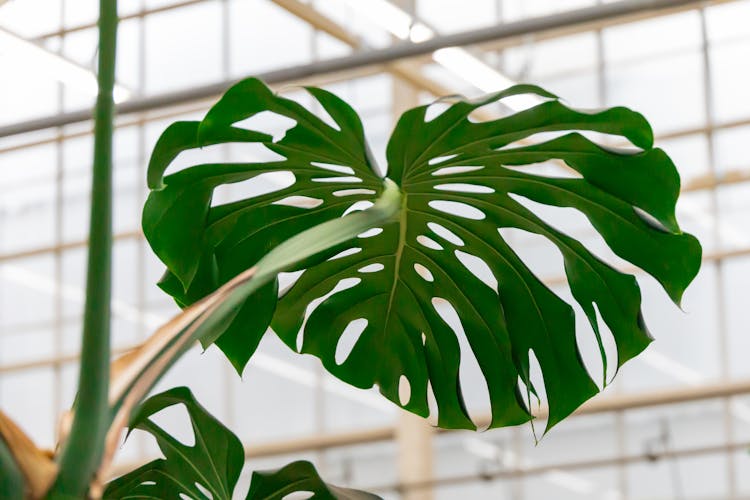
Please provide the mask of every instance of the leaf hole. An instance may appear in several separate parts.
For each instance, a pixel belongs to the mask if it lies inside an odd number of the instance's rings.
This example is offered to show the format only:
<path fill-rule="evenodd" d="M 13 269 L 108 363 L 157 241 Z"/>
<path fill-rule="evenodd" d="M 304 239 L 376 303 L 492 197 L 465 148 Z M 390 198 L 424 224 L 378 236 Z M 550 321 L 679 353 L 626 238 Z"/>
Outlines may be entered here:
<path fill-rule="evenodd" d="M 524 196 L 513 193 L 508 193 L 512 199 L 531 211 L 546 224 L 576 239 L 586 246 L 588 251 L 601 260 L 608 263 L 614 267 L 621 269 L 631 267 L 632 265 L 614 253 L 602 236 L 594 227 L 586 215 L 581 211 L 575 208 L 554 206 L 537 202 Z M 545 238 L 540 239 L 536 241 L 550 241 Z"/>
<path fill-rule="evenodd" d="M 432 222 L 428 222 L 427 225 L 430 230 L 438 236 L 454 245 L 459 246 L 464 246 L 465 244 L 463 240 L 454 233 L 443 226 L 437 223 Z"/>
<path fill-rule="evenodd" d="M 361 200 L 354 203 L 346 209 L 342 215 L 343 216 L 347 215 L 353 212 L 366 210 L 374 205 L 374 203 L 370 201 L 365 200 Z"/>
<path fill-rule="evenodd" d="M 197 489 L 207 498 L 211 500 L 214 498 L 211 492 L 199 482 L 195 482 L 194 484 Z"/>
<path fill-rule="evenodd" d="M 434 309 L 447 326 L 455 333 L 460 348 L 459 383 L 468 413 L 474 423 L 490 406 L 489 391 L 486 380 L 477 359 L 474 354 L 463 327 L 461 319 L 455 308 L 448 300 L 438 297 L 433 297 L 431 301 Z"/>
<path fill-rule="evenodd" d="M 557 246 L 544 236 L 528 231 L 512 227 L 504 227 L 497 230 L 503 240 L 514 252 L 532 274 L 548 285 L 568 284 L 564 273 L 564 263 L 562 255 Z"/>
<path fill-rule="evenodd" d="M 458 154 L 452 154 L 450 155 L 441 156 L 435 157 L 433 158 L 428 161 L 428 165 L 435 165 L 443 162 L 448 161 L 458 156 Z"/>
<path fill-rule="evenodd" d="M 380 263 L 374 263 L 363 267 L 358 270 L 358 272 L 363 273 L 371 273 L 378 272 L 384 269 L 384 265 Z"/>
<path fill-rule="evenodd" d="M 538 405 L 543 405 L 548 403 L 544 381 L 543 370 L 533 350 L 531 348 L 528 353 L 529 361 L 529 373 L 531 386 L 535 389 L 538 400 L 537 405 L 531 405 L 530 408 L 532 414 L 538 415 Z"/>
<path fill-rule="evenodd" d="M 452 175 L 470 172 L 480 170 L 484 168 L 484 166 L 452 166 L 440 168 L 431 173 L 432 176 L 439 176 Z"/>
<path fill-rule="evenodd" d="M 429 104 L 425 110 L 424 121 L 428 123 L 434 120 L 450 108 L 452 104 L 441 100 L 437 100 L 431 104 Z"/>
<path fill-rule="evenodd" d="M 383 232 L 383 228 L 372 228 L 358 235 L 358 238 L 368 238 L 376 236 L 382 233 Z"/>
<path fill-rule="evenodd" d="M 408 405 L 411 399 L 411 387 L 410 383 L 408 379 L 405 375 L 400 375 L 398 391 L 399 395 L 399 400 L 402 407 Z"/>
<path fill-rule="evenodd" d="M 608 348 L 608 343 L 613 343 L 614 339 L 606 324 L 599 315 L 596 302 L 585 305 L 594 309 L 596 325 L 600 334 L 605 353 L 603 358 L 599 346 L 594 328 L 583 308 L 574 298 L 567 282 L 554 285 L 551 289 L 574 309 L 575 317 L 575 334 L 577 351 L 589 376 L 602 391 L 606 381 L 610 381 L 616 370 L 617 362 L 616 345 L 612 344 Z M 604 361 L 607 361 L 607 372 L 604 372 Z M 614 356 L 610 350 L 612 345 L 615 349 Z M 610 362 L 614 360 L 614 366 Z"/>
<path fill-rule="evenodd" d="M 339 197 L 349 196 L 356 195 L 373 195 L 377 193 L 373 190 L 369 189 L 346 189 L 344 190 L 338 190 L 333 192 L 333 195 Z"/>
<path fill-rule="evenodd" d="M 341 280 L 327 293 L 309 302 L 305 310 L 305 317 L 299 331 L 297 332 L 296 345 L 297 351 L 301 353 L 304 343 L 304 338 L 307 321 L 310 316 L 318 306 L 330 297 L 337 293 L 352 288 L 357 285 L 362 281 L 360 278 L 346 278 Z"/>
<path fill-rule="evenodd" d="M 504 109 L 498 100 L 483 105 L 471 111 L 467 118 L 470 123 L 482 123 L 492 121 L 500 118 L 503 113 Z"/>
<path fill-rule="evenodd" d="M 633 144 L 629 139 L 622 135 L 618 134 L 612 134 L 588 130 L 571 130 L 570 133 L 578 134 L 582 136 L 598 146 L 613 153 L 623 155 L 627 155 L 638 154 L 644 150 Z M 587 110 L 595 113 L 601 111 L 596 109 L 591 110 Z M 578 109 L 578 111 L 588 111 L 586 110 Z"/>
<path fill-rule="evenodd" d="M 296 271 L 288 272 L 280 272 L 277 276 L 278 281 L 279 285 L 278 290 L 278 296 L 280 297 L 284 295 L 299 279 L 305 271 L 304 269 Z"/>
<path fill-rule="evenodd" d="M 319 162 L 311 162 L 311 165 L 327 170 L 343 174 L 354 175 L 355 171 L 351 167 L 347 166 L 327 163 Z"/>
<path fill-rule="evenodd" d="M 551 160 L 546 162 L 533 163 L 522 165 L 509 165 L 513 170 L 540 177 L 556 179 L 584 179 L 581 174 L 561 161 L 555 161 Z"/>
<path fill-rule="evenodd" d="M 312 182 L 329 183 L 358 183 L 362 182 L 362 179 L 352 176 L 341 176 L 339 177 L 320 177 L 311 179 Z"/>
<path fill-rule="evenodd" d="M 450 183 L 446 184 L 440 184 L 433 187 L 437 190 L 443 191 L 458 192 L 471 193 L 486 194 L 493 193 L 496 191 L 492 188 L 487 186 L 473 184 L 461 183 Z"/>
<path fill-rule="evenodd" d="M 421 264 L 415 262 L 414 269 L 419 276 L 426 281 L 433 282 L 434 278 L 430 270 Z M 424 333 L 423 335 L 423 341 L 424 339 Z"/>
<path fill-rule="evenodd" d="M 301 196 L 293 195 L 295 196 L 290 196 L 277 201 L 273 202 L 273 205 L 279 205 L 295 207 L 300 208 L 310 209 L 315 208 L 319 206 L 325 202 L 321 199 L 319 199 L 306 196 Z"/>
<path fill-rule="evenodd" d="M 314 497 L 314 492 L 310 491 L 298 491 L 287 494 L 280 499 L 282 500 L 308 500 Z"/>
<path fill-rule="evenodd" d="M 165 171 L 164 175 L 170 175 L 197 165 L 222 163 L 226 163 L 228 157 L 243 162 L 253 162 L 272 163 L 285 161 L 286 157 L 270 149 L 262 143 L 224 143 L 195 148 L 182 151 L 174 158 Z"/>
<path fill-rule="evenodd" d="M 542 144 L 567 136 L 581 136 L 597 146 L 610 152 L 622 155 L 636 154 L 642 152 L 643 150 L 634 145 L 625 137 L 621 135 L 604 133 L 590 130 L 573 129 L 569 129 L 539 132 L 532 134 L 513 142 L 496 146 L 491 146 L 496 150 L 505 150 L 525 147 Z M 621 144 L 625 142 L 625 146 L 612 146 L 615 144 Z"/>
<path fill-rule="evenodd" d="M 179 493 L 179 498 L 181 498 L 183 500 L 195 500 L 192 498 L 188 495 L 184 493 Z"/>
<path fill-rule="evenodd" d="M 322 104 L 319 106 L 315 106 L 315 113 L 323 122 L 336 131 L 341 132 L 341 128 L 337 122 L 333 118 L 325 108 Z"/>
<path fill-rule="evenodd" d="M 283 190 L 288 188 L 295 184 L 296 178 L 292 172 L 288 171 L 275 171 L 260 174 L 248 179 L 233 183 L 221 184 L 214 189 L 211 203 L 211 207 L 223 204 L 227 204 L 245 200 L 274 192 Z"/>
<path fill-rule="evenodd" d="M 195 438 L 189 414 L 184 404 L 175 404 L 159 411 L 149 417 L 154 423 L 163 428 L 169 429 L 169 434 L 177 441 L 184 446 L 189 447 L 195 446 Z"/>
<path fill-rule="evenodd" d="M 454 253 L 456 257 L 467 270 L 496 293 L 499 293 L 498 282 L 487 263 L 482 259 L 474 255 L 459 250 L 455 250 Z"/>
<path fill-rule="evenodd" d="M 297 121 L 288 117 L 272 111 L 262 111 L 235 123 L 234 126 L 268 134 L 273 137 L 273 142 L 277 142 L 284 138 L 288 131 L 297 125 Z"/>
<path fill-rule="evenodd" d="M 670 232 L 660 221 L 644 210 L 637 207 L 633 207 L 635 214 L 649 226 L 659 231 L 668 233 Z"/>
<path fill-rule="evenodd" d="M 572 130 L 570 129 L 565 129 L 563 130 L 555 130 L 532 133 L 517 140 L 507 143 L 497 144 L 490 147 L 496 151 L 503 151 L 527 148 L 531 146 L 539 145 L 571 134 Z"/>
<path fill-rule="evenodd" d="M 419 235 L 416 239 L 417 242 L 423 246 L 435 250 L 443 250 L 443 247 L 432 239 L 424 235 Z"/>
<path fill-rule="evenodd" d="M 344 250 L 333 256 L 328 259 L 328 261 L 331 261 L 350 256 L 358 253 L 362 251 L 362 247 L 353 247 Z"/>
<path fill-rule="evenodd" d="M 428 381 L 427 388 L 427 399 L 429 415 L 427 419 L 429 424 L 434 427 L 437 427 L 439 419 L 439 410 L 437 402 L 431 382 Z"/>
<path fill-rule="evenodd" d="M 452 201 L 439 200 L 428 201 L 429 206 L 434 209 L 442 212 L 461 217 L 476 220 L 483 220 L 486 216 L 483 212 L 475 207 L 465 203 Z"/>
<path fill-rule="evenodd" d="M 335 353 L 335 360 L 338 365 L 342 365 L 346 361 L 361 335 L 368 325 L 368 319 L 360 318 L 351 321 L 345 328 L 338 340 Z"/>
<path fill-rule="evenodd" d="M 617 344 L 611 330 L 603 318 L 596 303 L 591 304 L 596 316 L 595 320 L 598 328 L 604 354 L 602 355 L 593 326 L 578 303 L 571 298 L 570 302 L 576 310 L 576 341 L 579 353 L 590 377 L 601 390 L 613 380 L 617 372 L 618 362 Z M 606 360 L 606 371 L 603 369 Z"/>
<path fill-rule="evenodd" d="M 617 344 L 613 334 L 609 326 L 604 320 L 599 310 L 598 304 L 594 303 L 593 305 L 596 311 L 598 324 L 607 362 L 607 370 L 605 374 L 607 384 L 611 383 L 614 379 L 618 370 L 619 358 L 617 350 Z"/>

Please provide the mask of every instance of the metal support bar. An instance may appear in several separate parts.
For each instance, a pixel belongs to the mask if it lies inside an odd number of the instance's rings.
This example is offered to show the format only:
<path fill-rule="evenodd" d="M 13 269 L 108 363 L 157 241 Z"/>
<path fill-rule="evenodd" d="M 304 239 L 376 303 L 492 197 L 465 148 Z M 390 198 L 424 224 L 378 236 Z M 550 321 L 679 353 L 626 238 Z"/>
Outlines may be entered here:
<path fill-rule="evenodd" d="M 540 17 L 536 17 L 480 29 L 436 37 L 421 43 L 401 42 L 384 49 L 367 51 L 346 56 L 262 73 L 257 76 L 270 84 L 286 83 L 316 76 L 389 63 L 402 59 L 424 55 L 445 47 L 473 45 L 589 23 L 611 18 L 631 16 L 637 14 L 689 6 L 700 6 L 705 4 L 705 0 L 624 0 Z M 182 104 L 219 95 L 237 80 L 231 80 L 189 89 L 126 101 L 117 107 L 117 114 L 142 112 L 157 108 Z M 0 127 L 0 138 L 90 120 L 92 110 L 86 109 Z"/>

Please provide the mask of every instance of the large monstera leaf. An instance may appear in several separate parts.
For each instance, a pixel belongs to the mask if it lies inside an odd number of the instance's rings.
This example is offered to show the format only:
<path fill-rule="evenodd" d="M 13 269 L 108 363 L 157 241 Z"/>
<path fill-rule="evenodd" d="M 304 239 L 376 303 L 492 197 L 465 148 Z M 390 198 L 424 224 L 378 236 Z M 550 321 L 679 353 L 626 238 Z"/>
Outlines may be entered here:
<path fill-rule="evenodd" d="M 235 490 L 245 458 L 242 444 L 234 434 L 201 406 L 186 387 L 178 387 L 153 396 L 143 403 L 131 420 L 130 427 L 148 432 L 155 437 L 164 457 L 150 462 L 110 482 L 103 495 L 105 499 L 119 500 L 128 499 L 180 500 L 184 498 L 199 500 L 229 500 L 240 497 Z M 253 473 L 250 488 L 245 498 L 249 500 L 281 499 L 295 492 L 311 493 L 313 499 L 374 500 L 380 497 L 361 491 L 339 487 L 324 482 L 311 463 L 299 460 L 276 471 L 258 471 Z M 184 405 L 190 418 L 194 442 L 192 446 L 185 445 L 153 421 L 152 417 L 160 411 L 176 405 Z"/>
<path fill-rule="evenodd" d="M 269 288 L 262 299 L 247 303 L 217 343 L 239 369 L 250 356 L 275 305 L 272 327 L 291 348 L 318 356 L 331 373 L 358 388 L 377 386 L 386 397 L 416 414 L 428 415 L 428 391 L 433 392 L 441 427 L 474 428 L 463 401 L 458 369 L 461 362 L 460 335 L 464 335 L 486 381 L 492 412 L 491 427 L 518 424 L 531 418 L 518 382 L 535 392 L 530 374 L 530 351 L 539 362 L 549 409 L 548 429 L 598 391 L 578 352 L 573 308 L 549 289 L 506 242 L 499 229 L 514 228 L 541 235 L 560 249 L 570 290 L 594 329 L 606 367 L 599 315 L 616 342 L 618 367 L 644 349 L 651 339 L 641 315 L 639 286 L 633 276 L 614 269 L 576 240 L 549 224 L 519 201 L 523 198 L 551 206 L 573 208 L 583 213 L 615 254 L 654 276 L 676 303 L 699 269 L 701 250 L 696 238 L 681 232 L 673 213 L 679 192 L 679 175 L 666 153 L 652 146 L 652 131 L 643 116 L 623 107 L 594 112 L 572 109 L 537 86 L 518 85 L 475 101 L 457 100 L 435 118 L 427 118 L 428 105 L 415 108 L 402 115 L 387 146 L 387 181 L 377 173 L 355 113 L 343 101 L 320 89 L 308 89 L 338 126 L 333 128 L 295 103 L 273 94 L 259 80 L 247 80 L 232 88 L 201 122 L 172 125 L 158 143 L 150 167 L 151 194 L 144 215 L 145 234 L 169 269 L 161 285 L 181 303 L 190 303 L 257 261 L 264 252 L 292 234 L 324 220 L 342 216 L 356 202 L 376 200 L 386 182 L 395 182 L 401 189 L 399 216 L 338 247 L 324 263 L 312 263 L 276 301 L 278 290 Z M 176 152 L 208 144 L 254 140 L 286 158 L 274 163 L 201 165 L 161 178 Z M 297 182 L 289 188 L 225 205 L 210 207 L 213 188 L 274 170 L 294 173 Z M 297 123 L 278 142 L 234 125 L 265 110 L 294 119 Z M 533 94 L 541 104 L 493 121 L 477 122 L 469 115 L 478 108 L 520 94 Z M 552 177 L 519 168 L 555 160 L 577 175 Z M 635 146 L 627 151 L 597 145 L 588 132 L 620 137 Z M 315 204 L 293 207 L 278 203 L 293 195 L 317 199 Z M 461 325 L 447 323 L 445 308 L 455 310 Z"/>

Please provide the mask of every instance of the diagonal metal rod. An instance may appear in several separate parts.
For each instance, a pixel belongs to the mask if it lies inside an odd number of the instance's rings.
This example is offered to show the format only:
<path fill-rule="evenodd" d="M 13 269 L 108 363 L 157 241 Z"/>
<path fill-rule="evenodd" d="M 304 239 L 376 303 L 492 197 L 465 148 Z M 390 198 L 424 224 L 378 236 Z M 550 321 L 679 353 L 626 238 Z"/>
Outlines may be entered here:
<path fill-rule="evenodd" d="M 383 49 L 359 52 L 346 56 L 261 73 L 257 76 L 270 84 L 282 84 L 301 80 L 306 78 L 376 65 L 380 65 L 407 58 L 425 55 L 442 48 L 457 46 L 467 46 L 581 25 L 614 18 L 646 14 L 650 12 L 705 5 L 706 0 L 624 0 L 540 17 L 535 17 L 514 22 L 437 37 L 420 43 L 402 42 Z M 131 99 L 117 106 L 116 111 L 119 115 L 140 112 L 187 103 L 219 95 L 238 80 L 228 80 L 194 88 L 151 96 Z M 86 109 L 18 123 L 0 127 L 0 138 L 91 120 L 91 111 Z"/>

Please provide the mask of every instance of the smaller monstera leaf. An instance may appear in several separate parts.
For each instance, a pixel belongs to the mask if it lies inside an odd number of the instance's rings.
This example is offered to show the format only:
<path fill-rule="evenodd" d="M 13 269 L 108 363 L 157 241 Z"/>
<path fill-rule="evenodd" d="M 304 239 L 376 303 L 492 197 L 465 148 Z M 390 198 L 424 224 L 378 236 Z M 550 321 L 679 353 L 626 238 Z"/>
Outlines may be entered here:
<path fill-rule="evenodd" d="M 186 387 L 178 387 L 151 397 L 143 403 L 131 420 L 130 429 L 140 429 L 153 435 L 165 458 L 155 460 L 109 483 L 103 496 L 110 499 L 137 498 L 169 499 L 180 500 L 183 495 L 196 499 L 230 500 L 244 463 L 244 449 L 238 438 L 227 428 L 205 410 Z M 183 444 L 149 418 L 163 409 L 179 404 L 184 405 L 190 418 L 194 439 L 193 447 Z"/>
<path fill-rule="evenodd" d="M 244 462 L 243 446 L 237 437 L 203 408 L 186 387 L 178 387 L 152 397 L 145 401 L 131 421 L 131 431 L 136 428 L 147 432 L 154 436 L 165 458 L 154 460 L 112 481 L 107 485 L 103 497 L 110 500 L 133 499 L 178 500 L 189 498 L 196 500 L 230 500 L 238 497 L 235 490 Z M 299 460 L 276 471 L 254 471 L 247 499 L 254 500 L 281 499 L 292 493 L 299 492 L 312 493 L 312 499 L 373 500 L 380 497 L 360 491 L 327 484 L 320 477 L 311 463 Z M 190 418 L 195 442 L 193 446 L 184 445 L 155 423 L 150 417 L 164 409 L 179 404 L 184 405 Z"/>
<path fill-rule="evenodd" d="M 518 381 L 536 393 L 531 376 L 531 355 L 539 362 L 548 408 L 548 430 L 598 391 L 578 349 L 574 309 L 536 276 L 504 238 L 502 229 L 518 229 L 544 237 L 560 251 L 570 291 L 591 325 L 599 346 L 605 373 L 608 362 L 600 329 L 606 325 L 615 341 L 618 367 L 642 351 L 651 340 L 641 313 L 641 293 L 634 276 L 618 270 L 528 207 L 530 202 L 582 212 L 613 253 L 656 278 L 676 304 L 700 268 L 701 248 L 696 239 L 680 230 L 674 211 L 681 184 L 675 167 L 664 151 L 653 147 L 652 129 L 642 115 L 622 107 L 596 111 L 573 109 L 539 87 L 521 84 L 477 100 L 455 100 L 435 118 L 428 118 L 428 105 L 411 109 L 400 118 L 387 145 L 387 179 L 376 173 L 357 117 L 346 104 L 323 91 L 308 89 L 339 126 L 337 130 L 269 91 L 256 80 L 245 81 L 230 90 L 197 126 L 193 138 L 172 139 L 168 130 L 150 165 L 152 192 L 144 214 L 144 231 L 169 270 L 162 286 L 184 304 L 195 301 L 259 259 L 262 253 L 308 225 L 339 217 L 357 202 L 377 200 L 387 183 L 395 183 L 401 192 L 398 214 L 334 249 L 325 262 L 312 262 L 278 298 L 275 287 L 264 299 L 245 303 L 254 321 L 234 321 L 224 335 L 236 340 L 223 349 L 240 368 L 256 346 L 262 326 L 274 307 L 272 328 L 293 349 L 319 357 L 329 372 L 360 389 L 378 386 L 384 396 L 408 410 L 426 417 L 430 392 L 437 405 L 439 427 L 475 428 L 463 401 L 459 367 L 465 354 L 475 358 L 485 380 L 491 408 L 491 427 L 519 424 L 532 418 Z M 166 166 L 180 148 L 242 140 L 258 141 L 287 159 L 270 164 L 201 165 L 161 178 Z M 287 189 L 211 208 L 211 193 L 219 184 L 235 182 L 273 169 L 293 172 L 298 182 Z M 263 110 L 295 118 L 297 123 L 279 142 L 258 138 L 259 131 L 239 129 L 235 124 Z M 476 122 L 471 114 L 482 107 L 521 94 L 532 94 L 540 104 L 495 120 Z M 312 207 L 290 207 L 277 202 L 296 194 L 321 201 Z M 605 147 L 592 139 L 604 134 L 635 146 L 626 150 Z M 553 161 L 568 169 L 565 175 L 551 176 L 534 168 Z M 322 167 L 350 170 L 344 179 L 319 178 Z M 470 348 L 462 355 L 461 342 Z"/>
<path fill-rule="evenodd" d="M 148 185 L 152 189 L 143 211 L 143 230 L 154 251 L 167 266 L 167 272 L 159 285 L 182 306 L 195 302 L 255 263 L 278 244 L 304 230 L 341 216 L 354 202 L 373 199 L 384 190 L 383 181 L 375 172 L 360 120 L 354 111 L 335 95 L 321 89 L 307 88 L 309 93 L 334 121 L 333 127 L 296 102 L 276 95 L 258 79 L 247 79 L 233 86 L 201 121 L 177 122 L 168 127 L 157 142 L 148 166 Z M 239 311 L 217 343 L 240 373 L 268 326 L 276 304 L 277 286 L 274 280 Z M 164 175 L 168 167 L 181 152 L 210 145 L 242 142 L 261 144 L 284 159 L 277 161 L 197 165 L 171 175 Z M 210 206 L 214 191 L 218 186 L 243 182 L 271 172 L 292 174 L 296 182 L 289 187 L 224 205 Z M 270 113 L 297 122 L 281 139 L 274 141 L 270 135 L 234 125 L 261 113 Z M 309 204 L 300 206 L 298 200 L 306 200 Z"/>
<path fill-rule="evenodd" d="M 281 499 L 293 493 L 307 493 L 313 495 L 304 497 L 313 500 L 376 500 L 381 497 L 363 491 L 340 487 L 325 483 L 320 477 L 312 464 L 306 461 L 298 461 L 287 465 L 280 469 L 272 471 L 255 471 L 252 476 L 250 489 L 246 498 L 250 500 Z"/>

